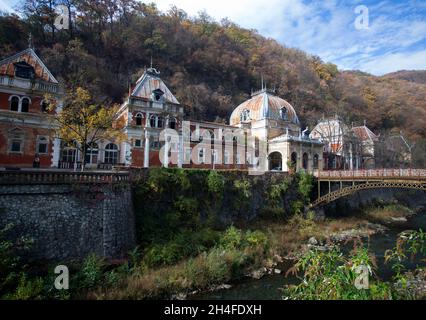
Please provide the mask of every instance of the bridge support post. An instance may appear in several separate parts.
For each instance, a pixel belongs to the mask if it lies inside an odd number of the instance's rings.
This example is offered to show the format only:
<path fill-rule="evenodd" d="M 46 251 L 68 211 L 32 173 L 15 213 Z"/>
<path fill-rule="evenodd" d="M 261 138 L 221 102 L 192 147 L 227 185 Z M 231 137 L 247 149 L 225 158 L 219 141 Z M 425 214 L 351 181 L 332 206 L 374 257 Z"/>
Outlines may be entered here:
<path fill-rule="evenodd" d="M 331 181 L 330 180 L 328 181 L 329 187 L 329 193 L 331 193 Z"/>

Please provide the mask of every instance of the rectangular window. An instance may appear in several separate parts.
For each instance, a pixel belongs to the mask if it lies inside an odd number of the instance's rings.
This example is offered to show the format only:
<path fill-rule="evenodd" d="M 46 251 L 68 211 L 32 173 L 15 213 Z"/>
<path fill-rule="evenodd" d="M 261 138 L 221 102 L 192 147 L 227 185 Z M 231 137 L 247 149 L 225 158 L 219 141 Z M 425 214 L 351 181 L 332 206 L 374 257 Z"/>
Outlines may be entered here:
<path fill-rule="evenodd" d="M 48 138 L 46 137 L 39 136 L 38 138 L 37 136 L 37 141 L 36 152 L 40 154 L 47 154 L 48 152 Z"/>
<path fill-rule="evenodd" d="M 14 152 L 18 153 L 22 152 L 22 141 L 20 140 L 12 140 L 11 143 L 10 152 Z"/>
<path fill-rule="evenodd" d="M 72 148 L 64 148 L 62 152 L 62 162 L 67 163 L 74 163 L 76 162 L 76 158 L 77 150 Z"/>
<path fill-rule="evenodd" d="M 134 145 L 136 148 L 141 148 L 142 146 L 142 140 L 140 139 L 136 139 Z"/>

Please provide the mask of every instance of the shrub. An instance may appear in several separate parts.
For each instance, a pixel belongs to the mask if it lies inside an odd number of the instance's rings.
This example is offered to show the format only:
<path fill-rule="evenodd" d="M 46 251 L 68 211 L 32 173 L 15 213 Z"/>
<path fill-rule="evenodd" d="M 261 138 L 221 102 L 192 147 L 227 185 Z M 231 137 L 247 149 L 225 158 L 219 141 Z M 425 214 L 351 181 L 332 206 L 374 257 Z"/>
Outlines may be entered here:
<path fill-rule="evenodd" d="M 24 237 L 19 238 L 15 241 L 8 240 L 7 237 L 8 233 L 12 231 L 15 226 L 11 224 L 7 224 L 3 229 L 0 229 L 0 297 L 8 293 L 15 291 L 16 287 L 22 282 L 22 275 L 26 272 L 27 266 L 22 262 L 21 255 L 30 249 L 32 241 Z"/>
<path fill-rule="evenodd" d="M 313 185 L 313 176 L 308 173 L 304 171 L 302 171 L 298 173 L 298 191 L 304 201 L 309 201 L 311 192 Z"/>
<path fill-rule="evenodd" d="M 18 286 L 13 294 L 9 298 L 13 300 L 37 300 L 43 298 L 43 281 L 41 278 L 29 279 L 25 273 L 22 273 L 19 282 Z"/>
<path fill-rule="evenodd" d="M 105 266 L 105 261 L 101 258 L 97 257 L 95 254 L 91 254 L 84 261 L 80 271 L 76 276 L 78 285 L 78 289 L 83 290 L 93 289 L 102 284 L 104 274 L 103 274 Z"/>
<path fill-rule="evenodd" d="M 297 215 L 301 215 L 303 213 L 304 207 L 304 202 L 301 200 L 296 200 L 291 203 L 291 208 L 292 214 Z"/>
<path fill-rule="evenodd" d="M 207 183 L 209 192 L 220 196 L 223 194 L 225 184 L 225 180 L 223 176 L 217 172 L 215 171 L 210 171 L 207 178 Z"/>
<path fill-rule="evenodd" d="M 268 238 L 263 232 L 256 230 L 258 231 L 249 231 L 251 230 L 247 231 L 245 237 L 246 241 L 249 246 L 255 246 L 255 247 L 259 246 L 264 248 L 267 246 L 268 242 Z"/>
<path fill-rule="evenodd" d="M 386 300 L 392 298 L 391 288 L 388 284 L 378 281 L 370 281 L 370 285 L 369 289 L 357 289 L 355 285 L 355 280 L 358 275 L 356 271 L 359 266 L 364 266 L 368 269 L 371 276 L 375 267 L 373 259 L 366 248 L 360 248 L 352 252 L 349 257 L 344 256 L 337 247 L 327 252 L 323 252 L 316 250 L 311 250 L 302 257 L 291 271 L 296 272 L 302 272 L 303 276 L 299 285 L 289 285 L 284 288 L 284 295 L 286 299 L 305 300 L 377 300 Z"/>
<path fill-rule="evenodd" d="M 243 235 L 242 231 L 238 229 L 233 226 L 230 226 L 225 232 L 220 240 L 220 246 L 226 249 L 234 249 L 240 247 L 242 243 L 243 239 Z"/>
<path fill-rule="evenodd" d="M 143 260 L 149 267 L 153 267 L 161 265 L 168 265 L 173 264 L 177 262 L 182 259 L 184 255 L 181 249 L 182 249 L 180 245 L 174 242 L 172 242 L 165 245 L 154 245 L 147 249 Z"/>
<path fill-rule="evenodd" d="M 246 180 L 237 180 L 235 181 L 234 182 L 234 186 L 238 192 L 241 198 L 245 199 L 249 199 L 251 196 L 251 185 L 250 181 Z"/>

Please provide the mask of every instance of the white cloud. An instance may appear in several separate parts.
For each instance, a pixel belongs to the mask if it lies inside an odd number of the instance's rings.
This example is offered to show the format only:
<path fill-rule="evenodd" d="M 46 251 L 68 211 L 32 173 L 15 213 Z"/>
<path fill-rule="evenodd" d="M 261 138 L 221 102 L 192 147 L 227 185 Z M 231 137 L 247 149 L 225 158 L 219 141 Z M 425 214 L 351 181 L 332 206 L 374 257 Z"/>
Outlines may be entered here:
<path fill-rule="evenodd" d="M 12 5 L 9 0 L 7 3 L 5 0 L 0 0 L 0 10 L 2 11 L 6 11 L 8 12 L 13 11 L 12 6 Z"/>
<path fill-rule="evenodd" d="M 366 62 L 362 63 L 363 69 L 364 70 L 373 74 L 380 75 L 392 72 L 398 70 L 411 70 L 426 69 L 426 49 L 421 51 L 412 53 L 393 53 L 384 55 L 369 59 Z"/>

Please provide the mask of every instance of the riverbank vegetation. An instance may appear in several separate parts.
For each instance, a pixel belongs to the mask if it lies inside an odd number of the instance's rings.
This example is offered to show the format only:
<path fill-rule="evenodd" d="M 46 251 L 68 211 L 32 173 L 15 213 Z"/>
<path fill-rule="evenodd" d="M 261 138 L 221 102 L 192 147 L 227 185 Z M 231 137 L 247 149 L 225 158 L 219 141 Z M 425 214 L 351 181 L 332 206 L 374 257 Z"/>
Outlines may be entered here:
<path fill-rule="evenodd" d="M 385 262 L 390 264 L 394 273 L 392 281 L 388 282 L 382 281 L 377 275 L 377 266 L 374 255 L 363 245 L 358 243 L 349 254 L 343 253 L 339 247 L 334 247 L 328 251 L 310 250 L 302 256 L 293 268 L 288 271 L 296 274 L 301 273 L 299 285 L 289 285 L 284 288 L 284 299 L 305 300 L 383 300 L 406 299 L 424 299 L 426 295 L 426 290 L 419 290 L 419 286 L 414 283 L 412 272 L 406 272 L 406 263 L 409 259 L 413 260 L 417 256 L 424 259 L 426 252 L 426 234 L 421 230 L 400 233 L 394 248 L 385 253 Z M 426 278 L 422 277 L 419 281 L 424 285 Z M 421 270 L 415 272 L 418 276 Z"/>
<path fill-rule="evenodd" d="M 368 294 L 360 292 L 354 294 L 348 286 L 354 275 L 351 268 L 355 261 L 362 261 L 374 271 L 374 261 L 366 251 L 356 251 L 351 255 L 344 255 L 339 251 L 337 242 L 368 238 L 380 229 L 378 224 L 393 218 L 409 217 L 413 212 L 399 203 L 383 204 L 365 210 L 364 215 L 332 219 L 318 219 L 313 212 L 305 212 L 312 186 L 312 177 L 303 173 L 291 176 L 277 175 L 250 177 L 240 172 L 219 172 L 204 170 L 148 170 L 134 187 L 138 245 L 123 261 L 109 261 L 91 255 L 82 262 L 70 263 L 70 290 L 58 291 L 53 286 L 55 276 L 53 266 L 34 264 L 18 257 L 25 256 L 25 251 L 30 249 L 31 241 L 23 239 L 13 242 L 7 240 L 7 229 L 0 233 L 0 299 L 157 299 L 182 298 L 192 293 L 212 289 L 218 286 L 241 279 L 262 269 L 273 268 L 285 259 L 296 260 L 295 269 L 312 285 L 309 289 L 302 286 L 287 289 L 288 298 L 311 299 L 317 294 L 319 298 L 330 299 L 405 298 L 398 291 L 389 293 L 390 284 L 377 283 Z M 405 242 L 401 240 L 394 251 L 388 253 L 389 264 L 425 250 L 414 245 L 412 240 Z M 336 290 L 327 296 L 327 286 L 321 287 L 322 279 L 333 279 Z M 416 271 L 409 275 L 396 279 L 402 286 L 406 278 L 418 279 L 422 273 Z M 422 232 L 408 236 L 423 242 Z M 405 257 L 402 249 L 404 242 L 410 245 Z M 402 268 L 394 272 L 400 276 L 406 271 Z"/>

